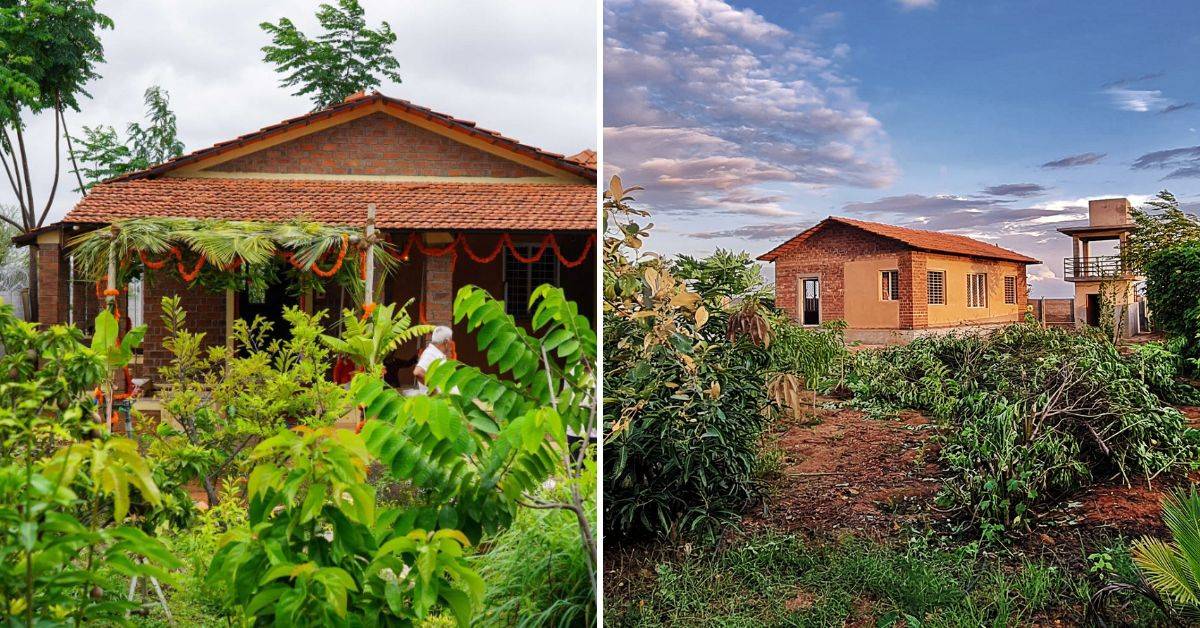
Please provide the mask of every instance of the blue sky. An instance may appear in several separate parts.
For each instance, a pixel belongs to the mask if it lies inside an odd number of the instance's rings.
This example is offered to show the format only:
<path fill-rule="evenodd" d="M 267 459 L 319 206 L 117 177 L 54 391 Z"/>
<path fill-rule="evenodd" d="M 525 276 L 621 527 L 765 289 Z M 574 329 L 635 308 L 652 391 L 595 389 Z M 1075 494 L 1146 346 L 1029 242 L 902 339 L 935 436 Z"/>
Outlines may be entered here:
<path fill-rule="evenodd" d="M 721 246 L 759 254 L 821 217 L 831 214 L 964 233 L 1038 257 L 1048 264 L 1029 268 L 1034 296 L 1069 295 L 1069 286 L 1058 278 L 1071 241 L 1053 230 L 1083 217 L 1087 198 L 1127 196 L 1136 203 L 1166 187 L 1190 205 L 1200 205 L 1200 88 L 1195 60 L 1200 58 L 1200 7 L 1193 2 L 910 0 L 727 3 L 716 0 L 609 0 L 605 6 L 605 163 L 628 183 L 646 186 L 640 200 L 656 211 L 652 249 L 700 254 Z"/>

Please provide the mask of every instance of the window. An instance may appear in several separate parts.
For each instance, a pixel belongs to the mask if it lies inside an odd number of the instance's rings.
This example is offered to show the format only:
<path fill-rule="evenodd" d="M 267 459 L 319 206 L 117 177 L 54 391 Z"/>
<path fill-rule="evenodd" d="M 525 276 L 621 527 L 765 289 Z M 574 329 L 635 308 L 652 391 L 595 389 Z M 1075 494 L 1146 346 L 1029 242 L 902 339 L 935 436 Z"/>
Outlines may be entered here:
<path fill-rule="evenodd" d="M 927 277 L 928 295 L 928 304 L 945 305 L 945 271 L 928 271 Z"/>
<path fill-rule="evenodd" d="M 559 266 L 556 255 L 547 248 L 535 262 L 525 263 L 517 259 L 506 246 L 504 252 L 504 275 L 505 279 L 504 298 L 507 313 L 519 320 L 528 320 L 531 315 L 529 308 L 529 300 L 534 288 L 546 283 L 559 286 Z M 536 244 L 518 244 L 514 246 L 522 258 L 531 258 L 541 247 Z"/>
<path fill-rule="evenodd" d="M 1016 287 L 1016 276 L 1004 276 L 1004 304 L 1017 304 Z"/>
<path fill-rule="evenodd" d="M 899 275 L 898 270 L 889 270 L 881 272 L 881 299 L 885 301 L 894 301 L 899 300 Z"/>
<path fill-rule="evenodd" d="M 987 274 L 967 274 L 967 306 L 971 308 L 983 308 L 987 307 Z"/>

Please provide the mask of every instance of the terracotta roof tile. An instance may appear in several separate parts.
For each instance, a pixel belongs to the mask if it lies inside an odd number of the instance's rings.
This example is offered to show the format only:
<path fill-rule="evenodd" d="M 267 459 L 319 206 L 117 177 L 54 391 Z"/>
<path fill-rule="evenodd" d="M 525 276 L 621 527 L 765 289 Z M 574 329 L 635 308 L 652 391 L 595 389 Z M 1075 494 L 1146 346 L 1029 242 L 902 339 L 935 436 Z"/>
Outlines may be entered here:
<path fill-rule="evenodd" d="M 65 216 L 63 223 L 104 223 L 135 217 L 179 217 L 274 221 L 303 218 L 333 225 L 362 224 L 367 203 L 377 204 L 377 224 L 382 228 L 407 229 L 450 229 L 532 231 L 596 229 L 596 192 L 594 186 L 574 184 L 534 184 L 428 183 L 353 181 L 198 178 L 164 178 L 115 181 L 98 185 Z"/>
<path fill-rule="evenodd" d="M 1040 263 L 1040 261 L 1013 251 L 964 236 L 940 232 L 914 229 L 840 217 L 828 217 L 813 227 L 803 232 L 758 258 L 765 261 L 773 261 L 795 249 L 825 225 L 831 223 L 839 223 L 855 227 L 877 235 L 897 241 L 915 249 L 931 252 L 1011 261 L 1028 264 Z"/>

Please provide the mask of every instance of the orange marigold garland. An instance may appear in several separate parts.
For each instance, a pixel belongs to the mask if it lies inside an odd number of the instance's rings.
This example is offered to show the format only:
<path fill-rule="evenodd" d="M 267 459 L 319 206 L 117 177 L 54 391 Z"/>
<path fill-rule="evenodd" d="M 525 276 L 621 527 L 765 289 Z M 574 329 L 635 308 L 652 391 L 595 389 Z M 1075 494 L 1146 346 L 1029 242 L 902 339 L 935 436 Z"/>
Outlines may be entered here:
<path fill-rule="evenodd" d="M 195 266 L 190 272 L 186 270 L 181 260 L 177 262 L 177 269 L 181 277 L 185 283 L 190 283 L 197 278 L 206 261 L 205 257 L 202 253 L 199 257 Z"/>
<path fill-rule="evenodd" d="M 342 265 L 349 246 L 349 238 L 347 234 L 342 234 L 342 244 L 336 260 L 332 267 L 328 270 L 321 269 L 315 261 L 311 266 L 312 272 L 323 278 L 329 278 L 336 274 Z"/>
<path fill-rule="evenodd" d="M 595 234 L 590 234 L 585 242 L 584 248 L 578 258 L 574 260 L 566 260 L 559 247 L 556 239 L 551 241 L 554 252 L 560 262 L 567 268 L 574 268 L 580 265 L 587 260 L 591 249 L 595 241 Z"/>

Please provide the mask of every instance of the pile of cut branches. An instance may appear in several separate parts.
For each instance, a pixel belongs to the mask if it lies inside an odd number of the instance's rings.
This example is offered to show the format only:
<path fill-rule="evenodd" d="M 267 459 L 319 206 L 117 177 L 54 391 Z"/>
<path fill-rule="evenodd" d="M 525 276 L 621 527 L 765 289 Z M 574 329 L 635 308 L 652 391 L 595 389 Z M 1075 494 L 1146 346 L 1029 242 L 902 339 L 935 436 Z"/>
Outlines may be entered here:
<path fill-rule="evenodd" d="M 1031 507 L 1054 500 L 1096 478 L 1146 479 L 1196 466 L 1200 449 L 1200 434 L 1186 426 L 1184 415 L 1159 399 L 1166 381 L 1179 393 L 1172 373 L 1163 372 L 1173 363 L 1169 355 L 1146 352 L 1124 355 L 1098 335 L 1047 329 L 1031 324 L 1015 324 L 985 336 L 949 336 L 922 338 L 906 346 L 859 353 L 848 383 L 857 403 L 869 411 L 887 413 L 906 408 L 927 412 L 944 424 L 941 463 L 958 476 L 958 482 L 947 482 L 940 499 L 943 505 L 959 511 L 980 527 L 985 538 L 1026 527 L 1032 518 Z"/>

